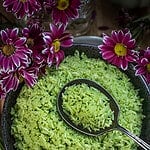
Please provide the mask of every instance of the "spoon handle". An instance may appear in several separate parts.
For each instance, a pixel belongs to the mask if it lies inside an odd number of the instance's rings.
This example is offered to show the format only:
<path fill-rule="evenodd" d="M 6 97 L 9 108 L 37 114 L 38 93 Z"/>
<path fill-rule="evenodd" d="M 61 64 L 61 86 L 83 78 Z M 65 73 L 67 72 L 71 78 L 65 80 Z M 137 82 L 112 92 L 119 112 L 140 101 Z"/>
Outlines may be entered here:
<path fill-rule="evenodd" d="M 137 136 L 133 134 L 123 127 L 119 125 L 117 127 L 118 130 L 124 133 L 129 137 L 132 139 L 140 146 L 145 150 L 150 150 L 150 145 L 148 144 Z"/>

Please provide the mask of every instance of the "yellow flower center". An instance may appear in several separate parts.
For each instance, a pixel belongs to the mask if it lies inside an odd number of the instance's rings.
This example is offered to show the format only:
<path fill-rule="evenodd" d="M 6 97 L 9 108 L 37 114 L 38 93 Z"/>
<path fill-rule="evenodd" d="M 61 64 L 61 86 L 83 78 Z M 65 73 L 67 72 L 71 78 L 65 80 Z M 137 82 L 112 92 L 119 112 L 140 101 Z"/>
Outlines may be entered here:
<path fill-rule="evenodd" d="M 57 4 L 57 8 L 60 10 L 64 10 L 68 8 L 69 4 L 69 0 L 58 0 Z"/>
<path fill-rule="evenodd" d="M 3 54 L 6 54 L 4 55 L 9 56 L 13 54 L 15 50 L 15 49 L 13 45 L 4 45 L 2 49 Z"/>
<path fill-rule="evenodd" d="M 125 46 L 121 43 L 117 43 L 114 48 L 115 53 L 119 56 L 126 56 L 127 52 L 127 50 Z"/>
<path fill-rule="evenodd" d="M 25 0 L 21 0 L 19 1 L 25 3 L 27 1 Z"/>
<path fill-rule="evenodd" d="M 30 47 L 34 46 L 34 39 L 30 38 L 28 38 L 27 41 L 27 45 Z"/>
<path fill-rule="evenodd" d="M 61 44 L 59 40 L 57 39 L 53 41 L 52 46 L 54 46 L 54 51 L 57 52 L 60 50 L 60 46 Z"/>
<path fill-rule="evenodd" d="M 19 83 L 21 83 L 25 80 L 24 79 L 23 77 L 19 75 Z"/>
<path fill-rule="evenodd" d="M 149 62 L 146 66 L 148 72 L 150 73 L 150 64 Z"/>
<path fill-rule="evenodd" d="M 21 83 L 25 80 L 24 79 L 18 72 L 15 72 L 14 75 L 16 77 L 19 79 L 19 83 Z"/>

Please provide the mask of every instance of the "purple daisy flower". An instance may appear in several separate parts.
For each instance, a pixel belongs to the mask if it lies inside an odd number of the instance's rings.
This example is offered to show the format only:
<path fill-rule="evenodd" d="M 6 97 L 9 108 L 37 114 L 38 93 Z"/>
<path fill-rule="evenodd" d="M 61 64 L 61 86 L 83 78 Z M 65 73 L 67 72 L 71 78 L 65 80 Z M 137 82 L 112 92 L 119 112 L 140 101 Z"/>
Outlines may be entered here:
<path fill-rule="evenodd" d="M 54 1 L 50 0 L 45 0 L 45 5 L 51 9 L 52 13 L 52 18 L 55 23 L 61 23 L 59 22 L 66 24 L 70 19 L 74 19 L 78 17 L 79 15 L 78 8 L 79 10 L 80 4 L 80 0 L 55 0 L 55 4 Z"/>
<path fill-rule="evenodd" d="M 139 59 L 135 62 L 137 63 L 135 67 L 136 70 L 135 75 L 143 75 L 147 81 L 148 85 L 150 82 L 150 47 L 149 47 L 145 50 L 141 50 L 139 54 Z"/>
<path fill-rule="evenodd" d="M 98 46 L 102 55 L 102 58 L 112 64 L 124 70 L 126 70 L 128 67 L 128 63 L 136 61 L 137 53 L 133 50 L 135 47 L 135 40 L 130 37 L 132 37 L 130 31 L 124 31 L 121 30 L 117 31 L 112 31 L 111 36 L 105 35 L 104 34 L 103 40 L 103 44 Z"/>
<path fill-rule="evenodd" d="M 5 8 L 6 6 L 6 11 L 11 12 L 13 12 L 16 16 L 19 19 L 23 18 L 25 15 L 29 16 L 33 15 L 33 14 L 41 9 L 41 6 L 39 1 L 37 0 L 4 0 L 3 5 Z"/>
<path fill-rule="evenodd" d="M 36 23 L 32 24 L 22 30 L 22 32 L 23 36 L 27 38 L 27 42 L 26 42 L 28 46 L 32 51 L 32 59 L 33 59 L 32 61 L 37 64 L 41 64 L 44 60 L 43 56 L 42 51 L 44 48 L 44 42 L 42 33 L 43 31 L 40 25 Z"/>
<path fill-rule="evenodd" d="M 35 66 L 39 68 L 39 75 L 44 74 L 45 74 L 45 64 L 46 66 L 45 60 L 45 56 L 42 52 L 42 51 L 44 48 L 44 44 L 45 44 L 43 39 L 43 35 L 42 34 L 43 30 L 39 23 L 32 23 L 34 24 L 29 24 L 28 27 L 24 28 L 22 31 L 23 37 L 24 35 L 27 39 L 27 43 L 28 47 L 32 50 L 32 67 Z"/>
<path fill-rule="evenodd" d="M 62 61 L 63 61 L 64 57 L 64 51 L 60 49 L 62 48 L 60 47 L 68 47 L 72 46 L 73 42 L 73 38 L 70 34 L 65 32 L 65 26 L 61 24 L 62 25 L 57 26 L 53 24 L 50 24 L 50 32 L 44 32 L 43 35 L 44 40 L 46 47 L 43 51 L 43 55 L 44 53 L 47 59 L 46 60 L 46 61 L 49 67 L 50 66 L 54 64 L 56 64 L 56 66 L 57 68 Z"/>
<path fill-rule="evenodd" d="M 26 38 L 24 37 L 18 37 L 19 28 L 14 28 L 14 29 L 10 29 L 2 30 L 0 33 L 0 43 L 2 43 L 2 45 L 0 45 L 0 68 L 6 72 L 13 71 L 20 67 L 21 65 L 26 66 L 27 66 L 31 63 L 29 57 L 31 55 L 32 51 L 27 47 L 26 48 L 25 42 L 26 44 Z"/>

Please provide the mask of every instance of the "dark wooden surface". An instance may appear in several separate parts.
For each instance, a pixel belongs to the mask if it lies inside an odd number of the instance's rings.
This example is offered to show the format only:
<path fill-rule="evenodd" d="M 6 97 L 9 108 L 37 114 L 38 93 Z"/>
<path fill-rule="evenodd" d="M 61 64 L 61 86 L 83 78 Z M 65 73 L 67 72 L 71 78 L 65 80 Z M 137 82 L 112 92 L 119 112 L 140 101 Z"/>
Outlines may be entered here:
<path fill-rule="evenodd" d="M 88 35 L 90 35 L 101 36 L 102 32 L 109 33 L 113 30 L 119 29 L 118 28 L 117 22 L 118 10 L 119 10 L 117 6 L 113 5 L 113 4 L 108 2 L 108 3 L 104 0 L 96 0 L 95 11 L 96 9 L 96 14 L 95 19 L 92 25 L 91 24 L 90 32 L 89 30 Z M 108 29 L 101 29 L 104 27 L 108 27 Z"/>

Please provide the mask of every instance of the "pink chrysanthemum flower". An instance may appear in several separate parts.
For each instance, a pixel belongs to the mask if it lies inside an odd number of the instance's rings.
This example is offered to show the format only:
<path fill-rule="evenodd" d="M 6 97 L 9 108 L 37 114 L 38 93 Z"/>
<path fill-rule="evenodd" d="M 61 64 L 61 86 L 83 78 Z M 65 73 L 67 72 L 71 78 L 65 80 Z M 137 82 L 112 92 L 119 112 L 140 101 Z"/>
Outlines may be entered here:
<path fill-rule="evenodd" d="M 80 0 L 56 0 L 54 1 L 50 0 L 46 0 L 45 4 L 50 7 L 52 15 L 52 18 L 55 23 L 60 23 L 60 22 L 65 24 L 69 22 L 68 21 L 71 19 L 74 19 L 78 17 L 79 15 L 78 10 L 80 6 Z"/>
<path fill-rule="evenodd" d="M 117 31 L 112 31 L 111 36 L 105 35 L 104 34 L 103 40 L 103 44 L 98 46 L 102 55 L 102 58 L 112 64 L 124 70 L 126 70 L 128 67 L 128 63 L 130 62 L 134 62 L 136 59 L 136 53 L 133 49 L 135 48 L 135 40 L 133 39 L 132 38 L 130 31 L 124 31 L 121 30 Z"/>
<path fill-rule="evenodd" d="M 0 43 L 3 43 L 0 46 L 0 68 L 6 72 L 13 71 L 20 67 L 21 65 L 26 66 L 28 66 L 30 63 L 29 55 L 30 56 L 32 52 L 25 44 L 26 42 L 26 38 L 24 37 L 18 37 L 18 33 L 19 29 L 17 28 L 13 28 L 15 29 L 10 29 L 2 30 L 0 33 Z"/>
<path fill-rule="evenodd" d="M 147 81 L 148 85 L 150 82 L 150 47 L 149 47 L 145 50 L 141 50 L 139 54 L 139 59 L 136 61 L 137 65 L 135 67 L 136 70 L 135 75 L 143 75 Z"/>
<path fill-rule="evenodd" d="M 65 26 L 61 24 L 62 25 L 57 26 L 53 24 L 50 24 L 50 32 L 47 32 L 43 33 L 43 36 L 46 47 L 43 51 L 43 55 L 44 53 L 47 58 L 46 61 L 49 67 L 50 66 L 54 64 L 56 64 L 56 66 L 57 68 L 62 61 L 63 61 L 64 57 L 64 51 L 60 49 L 62 48 L 60 47 L 68 47 L 72 46 L 73 42 L 73 37 L 68 33 L 63 32 L 65 31 Z"/>
<path fill-rule="evenodd" d="M 35 24 L 32 24 L 22 30 L 22 32 L 23 36 L 27 38 L 27 41 L 26 42 L 28 46 L 32 51 L 32 59 L 33 59 L 32 61 L 37 64 L 41 64 L 44 60 L 43 56 L 42 51 L 44 48 L 44 42 L 42 33 L 43 31 L 41 27 L 38 23 L 33 23 Z"/>
<path fill-rule="evenodd" d="M 11 12 L 13 12 L 16 16 L 19 19 L 23 18 L 25 15 L 29 16 L 33 15 L 33 14 L 41 9 L 41 6 L 39 1 L 37 0 L 4 0 L 3 5 L 5 8 L 6 6 L 6 11 Z"/>
<path fill-rule="evenodd" d="M 28 47 L 32 50 L 32 67 L 36 66 L 37 67 L 39 68 L 39 75 L 44 74 L 45 74 L 46 63 L 45 62 L 45 56 L 42 52 L 42 51 L 44 48 L 44 44 L 45 44 L 44 42 L 42 32 L 43 34 L 43 30 L 39 23 L 32 23 L 34 24 L 29 24 L 28 27 L 24 28 L 22 31 L 23 37 L 24 35 L 27 39 L 27 43 Z"/>

